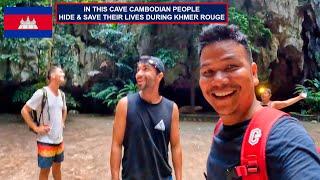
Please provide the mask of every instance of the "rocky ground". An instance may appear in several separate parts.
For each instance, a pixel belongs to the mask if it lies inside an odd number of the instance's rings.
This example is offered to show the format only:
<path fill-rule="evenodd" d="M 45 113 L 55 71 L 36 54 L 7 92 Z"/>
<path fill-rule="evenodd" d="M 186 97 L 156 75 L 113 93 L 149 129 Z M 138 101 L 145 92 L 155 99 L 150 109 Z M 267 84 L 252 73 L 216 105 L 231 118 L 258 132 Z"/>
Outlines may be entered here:
<path fill-rule="evenodd" d="M 110 178 L 109 163 L 110 150 L 112 130 L 113 117 L 109 116 L 84 115 L 70 117 L 66 127 L 64 136 L 65 144 L 65 160 L 62 166 L 63 179 L 71 180 L 76 179 L 97 180 Z M 0 179 L 32 180 L 37 178 L 39 171 L 36 158 L 36 143 L 34 134 L 29 131 L 18 115 L 1 114 L 0 117 Z M 181 138 L 183 149 L 183 175 L 184 179 L 202 179 L 205 168 L 206 160 L 210 146 L 210 141 L 212 134 L 214 123 L 210 122 L 201 122 L 183 121 L 181 124 Z M 320 124 L 313 124 L 305 121 L 304 125 L 316 141 L 317 145 L 320 146 Z"/>

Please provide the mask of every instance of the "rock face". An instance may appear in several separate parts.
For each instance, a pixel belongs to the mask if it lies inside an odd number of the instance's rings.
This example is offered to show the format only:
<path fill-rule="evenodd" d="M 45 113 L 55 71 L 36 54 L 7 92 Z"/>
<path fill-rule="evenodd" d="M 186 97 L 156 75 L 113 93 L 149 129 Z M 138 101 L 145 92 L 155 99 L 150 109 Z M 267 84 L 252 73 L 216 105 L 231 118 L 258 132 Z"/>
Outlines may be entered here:
<path fill-rule="evenodd" d="M 276 98 L 285 98 L 292 95 L 294 88 L 297 83 L 302 83 L 305 78 L 315 78 L 319 70 L 320 54 L 319 28 L 320 22 L 320 5 L 319 0 L 312 0 L 308 2 L 296 0 L 274 0 L 270 1 L 260 0 L 244 0 L 240 1 L 230 1 L 230 5 L 234 4 L 236 7 L 246 11 L 251 15 L 255 15 L 265 20 L 265 24 L 271 31 L 274 37 L 268 46 L 260 48 L 260 52 L 257 56 L 257 60 L 259 65 L 260 70 L 270 73 L 268 78 L 263 77 L 262 79 L 266 81 L 267 80 Z"/>
<path fill-rule="evenodd" d="M 271 31 L 273 35 L 272 39 L 269 44 L 259 47 L 260 53 L 255 55 L 255 60 L 259 66 L 259 70 L 263 72 L 261 77 L 262 83 L 268 82 L 273 91 L 274 96 L 283 98 L 290 96 L 296 83 L 302 83 L 305 78 L 311 79 L 320 76 L 319 72 L 320 62 L 320 0 L 312 0 L 308 1 L 298 0 L 273 0 L 269 1 L 263 0 L 229 0 L 229 7 L 234 6 L 252 15 L 255 15 L 265 20 L 265 24 Z M 159 48 L 154 46 L 153 42 L 163 42 L 163 47 L 173 46 L 173 43 L 177 43 L 176 47 L 183 52 L 188 48 L 187 34 L 183 39 L 178 40 L 179 34 L 191 32 L 189 26 L 176 26 L 150 25 L 153 29 L 142 34 L 137 46 L 139 54 L 151 54 L 155 48 Z M 112 78 L 112 72 L 116 66 L 109 61 L 104 57 L 94 54 L 86 52 L 84 45 L 80 46 L 76 56 L 78 60 L 79 70 L 75 75 L 68 75 L 70 84 L 82 86 L 87 82 L 96 71 L 102 72 L 103 76 L 107 78 Z M 0 78 L 3 79 L 9 75 L 14 79 L 20 81 L 24 81 L 32 78 L 37 69 L 33 67 L 37 60 L 28 61 L 28 65 L 18 65 L 2 62 L 0 64 L 0 71 L 5 73 L 0 73 Z M 89 26 L 73 26 L 73 34 L 80 37 L 82 42 L 88 41 L 89 37 L 88 30 Z M 181 74 L 185 76 L 189 74 L 182 70 L 172 69 L 175 73 L 168 72 L 169 75 L 167 81 L 173 83 Z M 172 41 L 165 40 L 161 41 L 160 33 L 172 31 Z M 143 26 L 135 26 L 132 30 L 141 28 Z M 178 35 L 173 34 L 178 32 Z"/>
<path fill-rule="evenodd" d="M 304 18 L 302 25 L 303 30 L 301 35 L 304 41 L 303 49 L 305 60 L 304 73 L 304 77 L 311 78 L 320 77 L 319 71 L 320 63 L 320 8 L 320 1 L 318 0 L 312 0 L 311 3 L 301 7 L 301 14 Z"/>

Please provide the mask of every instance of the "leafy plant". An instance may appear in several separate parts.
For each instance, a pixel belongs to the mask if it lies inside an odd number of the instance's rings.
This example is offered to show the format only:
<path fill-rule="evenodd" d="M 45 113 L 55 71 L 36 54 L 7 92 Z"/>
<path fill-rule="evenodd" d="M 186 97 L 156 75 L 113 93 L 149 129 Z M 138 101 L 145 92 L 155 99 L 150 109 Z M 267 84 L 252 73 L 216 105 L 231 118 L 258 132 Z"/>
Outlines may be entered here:
<path fill-rule="evenodd" d="M 266 44 L 271 40 L 272 36 L 270 29 L 265 27 L 264 25 L 264 21 L 261 19 L 255 16 L 249 15 L 243 12 L 239 11 L 237 11 L 234 7 L 230 7 L 229 10 L 229 22 L 230 24 L 234 24 L 238 26 L 242 32 L 248 36 L 249 44 L 250 49 L 254 52 L 259 52 L 259 49 L 254 45 L 262 42 Z"/>
<path fill-rule="evenodd" d="M 129 82 L 125 84 L 124 84 L 123 88 L 119 89 L 118 87 L 114 85 L 110 85 L 105 88 L 101 90 L 100 88 L 102 88 L 103 84 L 97 84 L 94 86 L 93 87 L 89 93 L 84 96 L 87 97 L 91 97 L 95 99 L 100 100 L 110 108 L 112 108 L 114 109 L 120 99 L 131 93 L 137 92 L 137 87 L 130 79 Z"/>
<path fill-rule="evenodd" d="M 15 91 L 13 96 L 12 98 L 12 102 L 17 103 L 26 103 L 31 97 L 36 90 L 37 89 L 33 86 L 24 86 Z"/>
<path fill-rule="evenodd" d="M 77 101 L 75 99 L 70 93 L 65 93 L 66 103 L 68 109 L 75 109 L 79 107 L 80 107 L 80 103 Z"/>
<path fill-rule="evenodd" d="M 118 95 L 117 96 L 118 98 L 119 96 L 121 100 L 122 97 L 124 97 L 129 94 L 134 93 L 138 91 L 137 85 L 135 84 L 130 80 L 127 84 L 125 84 L 123 88 L 120 90 Z"/>
<path fill-rule="evenodd" d="M 93 29 L 90 29 L 89 32 L 92 38 L 96 40 L 98 43 L 98 47 L 97 45 L 93 46 L 92 45 L 88 52 L 97 52 L 98 54 L 107 56 L 107 58 L 116 62 L 122 61 L 124 56 L 130 48 L 126 48 L 128 47 L 132 47 L 133 39 L 133 34 L 129 32 L 125 32 L 125 30 L 126 26 L 124 25 L 106 25 L 104 26 L 97 26 Z"/>
<path fill-rule="evenodd" d="M 118 88 L 114 86 L 109 87 L 106 89 L 110 89 L 111 92 L 105 97 L 103 103 L 107 104 L 107 106 L 111 108 L 115 108 L 120 99 L 131 93 L 133 93 L 137 91 L 137 88 L 135 84 L 131 81 L 128 82 L 130 83 L 125 84 L 123 88 L 118 91 Z"/>
<path fill-rule="evenodd" d="M 20 87 L 20 88 L 15 91 L 12 97 L 12 102 L 15 103 L 26 103 L 31 97 L 36 90 L 42 88 L 44 85 L 45 87 L 45 82 L 38 82 L 38 83 L 30 85 Z"/>
<path fill-rule="evenodd" d="M 181 53 L 180 52 L 176 50 L 170 49 L 160 48 L 162 49 L 160 49 L 155 53 L 157 57 L 159 57 L 163 62 L 165 66 L 169 68 L 173 68 L 176 64 L 176 62 L 178 62 L 182 57 Z"/>
<path fill-rule="evenodd" d="M 319 113 L 320 111 L 320 81 L 317 79 L 309 80 L 311 79 L 306 79 L 305 82 L 306 85 L 305 86 L 301 85 L 296 85 L 296 89 L 295 87 L 296 93 L 305 92 L 307 93 L 307 98 L 302 102 L 305 108 L 306 108 L 306 112 L 309 114 L 315 113 Z"/>
<path fill-rule="evenodd" d="M 136 42 L 133 33 L 129 32 L 128 33 L 126 29 L 130 26 L 123 25 L 119 25 L 111 24 L 113 25 L 97 26 L 94 28 L 89 30 L 90 35 L 95 42 L 90 44 L 86 50 L 86 51 L 90 53 L 95 54 L 106 57 L 107 60 L 113 61 L 116 69 L 115 73 L 113 78 L 126 79 L 132 77 L 134 71 L 133 70 L 135 60 L 138 56 L 138 52 L 136 48 Z"/>
<path fill-rule="evenodd" d="M 100 83 L 96 83 L 91 87 L 89 92 L 83 95 L 85 97 L 95 97 L 97 93 L 103 90 L 111 84 L 108 82 L 102 82 Z"/>
<path fill-rule="evenodd" d="M 40 76 L 44 76 L 47 62 L 46 61 L 50 58 L 51 54 L 49 50 L 51 50 L 52 44 L 51 39 L 44 38 L 40 40 L 32 38 L 27 39 L 25 38 L 4 38 L 4 30 L 2 25 L 0 28 L 0 62 L 6 61 L 9 65 L 14 64 L 25 67 L 31 66 L 29 65 L 30 60 L 37 60 L 37 70 L 34 70 L 34 79 L 36 79 Z M 17 4 L 24 4 L 28 2 L 25 0 L 15 0 L 11 1 L 4 1 L 4 6 L 14 6 Z M 3 7 L 0 6 L 0 23 L 3 23 L 4 18 L 3 17 Z M 11 73 L 7 70 L 6 75 Z M 39 1 L 37 0 L 31 3 L 36 3 Z M 6 77 L 7 80 L 12 77 Z M 44 4 L 48 2 L 47 1 L 42 3 Z"/>
<path fill-rule="evenodd" d="M 77 52 L 78 42 L 79 42 L 77 38 L 70 34 L 55 34 L 54 37 L 55 40 L 53 50 L 54 48 L 53 55 L 53 64 L 57 64 L 62 66 L 67 72 L 74 73 L 78 73 L 78 68 L 76 52 Z"/>
<path fill-rule="evenodd" d="M 129 0 L 129 2 L 175 2 L 172 0 L 141 0 L 143 1 L 139 0 Z"/>
<path fill-rule="evenodd" d="M 37 83 L 25 86 L 23 86 L 14 92 L 14 94 L 12 98 L 12 102 L 17 103 L 26 103 L 32 96 L 35 92 L 37 90 L 42 88 L 46 85 L 45 82 L 46 81 L 42 81 Z M 70 93 L 65 93 L 65 98 L 67 106 L 70 109 L 75 109 L 79 107 L 80 107 L 80 103 L 77 101 L 75 99 Z"/>

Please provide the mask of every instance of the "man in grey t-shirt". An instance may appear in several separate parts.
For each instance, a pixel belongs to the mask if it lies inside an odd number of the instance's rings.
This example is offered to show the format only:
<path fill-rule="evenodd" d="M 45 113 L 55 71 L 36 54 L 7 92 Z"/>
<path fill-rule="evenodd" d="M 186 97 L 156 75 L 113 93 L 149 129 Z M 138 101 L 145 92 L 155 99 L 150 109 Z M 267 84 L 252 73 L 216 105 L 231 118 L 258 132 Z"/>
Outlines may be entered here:
<path fill-rule="evenodd" d="M 63 142 L 63 129 L 67 114 L 67 109 L 66 105 L 65 96 L 63 92 L 58 89 L 65 81 L 64 77 L 65 75 L 62 69 L 53 65 L 48 72 L 48 79 L 49 81 L 48 86 L 46 86 L 41 89 L 37 90 L 24 106 L 21 111 L 22 116 L 26 123 L 33 131 L 37 133 L 38 161 L 38 166 L 41 168 L 39 178 L 40 180 L 47 179 L 50 172 L 51 166 L 54 179 L 59 180 L 61 179 L 61 163 L 64 158 L 63 149 L 64 151 Z M 32 110 L 36 110 L 39 118 L 40 116 L 40 125 L 38 126 L 34 123 L 32 118 L 30 114 Z M 45 103 L 42 109 L 42 102 L 46 102 Z"/>

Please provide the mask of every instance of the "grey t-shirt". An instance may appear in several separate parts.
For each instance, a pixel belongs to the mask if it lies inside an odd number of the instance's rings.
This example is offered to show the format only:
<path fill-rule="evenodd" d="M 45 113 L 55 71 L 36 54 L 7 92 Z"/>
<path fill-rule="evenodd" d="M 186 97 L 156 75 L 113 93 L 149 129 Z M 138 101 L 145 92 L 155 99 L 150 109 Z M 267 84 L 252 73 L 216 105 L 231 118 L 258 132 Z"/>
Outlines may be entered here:
<path fill-rule="evenodd" d="M 61 90 L 59 92 L 57 97 L 47 86 L 43 88 L 47 91 L 47 100 L 45 105 L 43 109 L 43 112 L 42 117 L 40 121 L 41 124 L 47 125 L 50 127 L 50 131 L 45 135 L 38 135 L 37 140 L 37 141 L 45 143 L 54 144 L 58 144 L 62 142 L 63 140 L 63 127 L 62 110 L 66 108 L 66 104 L 64 100 L 63 102 Z M 38 89 L 33 95 L 27 102 L 26 104 L 32 109 L 37 111 L 37 113 L 38 117 L 39 117 L 41 109 L 41 105 L 43 96 L 43 89 Z M 50 118 L 49 120 L 49 116 L 50 114 Z"/>

